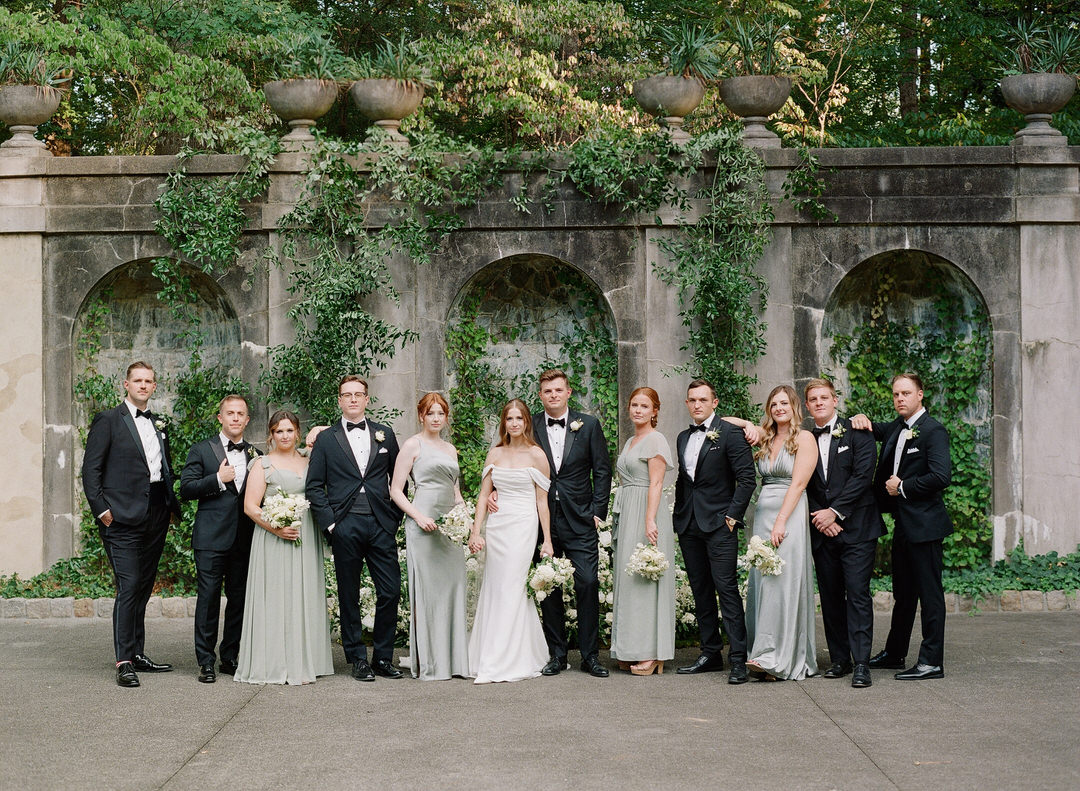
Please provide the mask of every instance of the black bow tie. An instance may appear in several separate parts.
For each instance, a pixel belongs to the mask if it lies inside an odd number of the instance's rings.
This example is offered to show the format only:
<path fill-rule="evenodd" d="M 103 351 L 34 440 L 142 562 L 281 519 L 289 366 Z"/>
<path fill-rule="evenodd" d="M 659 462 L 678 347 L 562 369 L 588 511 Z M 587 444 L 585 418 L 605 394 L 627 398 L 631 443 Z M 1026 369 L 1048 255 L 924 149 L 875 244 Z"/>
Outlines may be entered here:
<path fill-rule="evenodd" d="M 707 426 L 704 422 L 700 424 L 690 424 L 688 429 L 692 432 L 697 431 L 705 432 L 707 430 Z"/>
<path fill-rule="evenodd" d="M 356 423 L 350 422 L 346 422 L 346 430 L 349 431 L 353 430 L 353 429 L 366 430 L 367 426 L 366 420 L 362 420 Z"/>
<path fill-rule="evenodd" d="M 242 452 L 246 449 L 247 443 L 243 441 L 237 443 L 229 441 L 226 448 L 227 452 L 238 451 Z"/>
<path fill-rule="evenodd" d="M 153 420 L 153 416 L 151 410 L 141 410 L 137 409 L 135 415 L 136 418 L 143 417 L 149 420 Z"/>
<path fill-rule="evenodd" d="M 565 428 L 566 423 L 564 418 L 556 419 L 548 417 L 547 422 L 548 427 L 556 425 L 560 426 Z"/>
<path fill-rule="evenodd" d="M 819 437 L 829 432 L 830 428 L 828 425 L 821 427 L 817 427 L 816 425 L 811 429 L 815 437 Z"/>

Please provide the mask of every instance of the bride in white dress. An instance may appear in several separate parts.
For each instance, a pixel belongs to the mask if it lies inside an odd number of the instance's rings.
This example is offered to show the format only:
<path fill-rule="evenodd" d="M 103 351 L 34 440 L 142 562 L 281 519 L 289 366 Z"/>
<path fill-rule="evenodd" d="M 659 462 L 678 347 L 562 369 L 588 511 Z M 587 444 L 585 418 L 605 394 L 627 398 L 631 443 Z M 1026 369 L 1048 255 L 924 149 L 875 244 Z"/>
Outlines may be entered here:
<path fill-rule="evenodd" d="M 535 550 L 538 522 L 543 534 L 542 556 L 553 556 L 547 500 L 549 470 L 545 454 L 533 440 L 530 412 L 522 401 L 513 399 L 503 407 L 499 430 L 500 440 L 487 456 L 469 547 L 473 553 L 487 548 L 483 580 L 468 646 L 470 673 L 476 684 L 504 681 L 517 681 L 538 676 L 548 657 L 548 650 L 535 604 L 527 596 L 526 585 L 529 568 Z M 488 517 L 488 498 L 495 487 L 499 494 L 499 510 Z M 486 539 L 480 535 L 486 519 Z"/>

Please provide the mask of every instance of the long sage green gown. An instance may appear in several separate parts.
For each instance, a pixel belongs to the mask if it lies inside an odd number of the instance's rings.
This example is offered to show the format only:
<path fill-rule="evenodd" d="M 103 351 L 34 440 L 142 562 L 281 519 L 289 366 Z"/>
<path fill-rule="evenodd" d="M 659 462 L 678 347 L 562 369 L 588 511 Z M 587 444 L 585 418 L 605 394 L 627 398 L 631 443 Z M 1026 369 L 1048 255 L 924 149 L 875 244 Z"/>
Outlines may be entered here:
<path fill-rule="evenodd" d="M 748 660 L 755 663 L 768 673 L 780 679 L 799 680 L 818 674 L 815 652 L 815 608 L 807 497 L 804 491 L 787 521 L 787 534 L 776 552 L 785 562 L 781 575 L 763 575 L 754 568 L 749 571 L 746 612 L 747 643 L 750 647 Z M 767 456 L 756 463 L 762 484 L 753 521 L 753 534 L 768 542 L 777 515 L 792 480 L 794 456 L 782 447 L 775 461 L 771 463 Z"/>
<path fill-rule="evenodd" d="M 261 684 L 304 684 L 333 673 L 323 554 L 324 542 L 308 510 L 303 516 L 300 531 L 301 545 L 281 539 L 259 526 L 255 526 L 249 562 L 240 650 L 234 681 Z M 290 495 L 305 493 L 305 478 L 291 471 L 278 469 L 264 455 L 249 464 L 262 464 L 266 481 L 266 495 L 273 495 L 279 489 Z"/>
<path fill-rule="evenodd" d="M 648 460 L 658 456 L 664 459 L 667 471 L 673 469 L 669 446 L 662 434 L 654 430 L 631 448 L 632 439 L 626 443 L 616 465 L 620 480 L 614 508 L 618 516 L 613 538 L 614 554 L 612 569 L 614 583 L 611 658 L 625 662 L 637 662 L 655 659 L 665 661 L 674 658 L 675 637 L 675 541 L 667 496 L 662 493 L 656 519 L 658 530 L 657 545 L 669 562 L 669 567 L 660 580 L 654 581 L 625 573 L 626 566 L 638 543 L 646 544 L 645 527 L 649 481 Z"/>
<path fill-rule="evenodd" d="M 462 545 L 452 542 L 439 531 L 425 532 L 409 517 L 405 521 L 408 586 L 410 602 L 410 650 L 412 675 L 423 680 L 436 680 L 467 676 L 469 671 L 466 613 L 467 592 L 464 551 Z M 415 487 L 414 506 L 422 513 L 436 520 L 454 507 L 459 468 L 456 460 L 439 449 L 422 443 L 411 472 Z"/>

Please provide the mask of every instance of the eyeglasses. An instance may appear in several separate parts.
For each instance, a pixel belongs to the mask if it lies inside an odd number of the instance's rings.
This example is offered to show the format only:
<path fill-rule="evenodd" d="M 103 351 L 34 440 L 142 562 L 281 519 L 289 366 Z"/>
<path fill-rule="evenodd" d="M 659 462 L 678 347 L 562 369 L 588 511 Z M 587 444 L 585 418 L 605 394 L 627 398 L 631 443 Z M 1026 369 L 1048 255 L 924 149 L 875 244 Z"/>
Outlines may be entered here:
<path fill-rule="evenodd" d="M 350 401 L 358 401 L 362 399 L 367 397 L 367 392 L 361 392 L 359 393 L 339 393 L 339 399 Z"/>

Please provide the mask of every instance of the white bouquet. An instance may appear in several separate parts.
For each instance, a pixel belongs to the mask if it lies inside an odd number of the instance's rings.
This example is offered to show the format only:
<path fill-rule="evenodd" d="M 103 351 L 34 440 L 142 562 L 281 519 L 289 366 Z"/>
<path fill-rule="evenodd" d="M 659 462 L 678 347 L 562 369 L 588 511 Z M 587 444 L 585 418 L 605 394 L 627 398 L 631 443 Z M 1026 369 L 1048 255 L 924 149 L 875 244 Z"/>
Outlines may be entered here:
<path fill-rule="evenodd" d="M 561 587 L 573 578 L 574 566 L 568 558 L 542 558 L 539 563 L 535 564 L 527 582 L 527 591 L 537 602 L 541 602 L 556 588 Z"/>
<path fill-rule="evenodd" d="M 291 495 L 285 493 L 279 486 L 276 493 L 264 498 L 261 517 L 273 527 L 277 528 L 292 527 L 297 529 L 301 527 L 303 514 L 309 509 L 310 505 L 307 499 L 302 495 L 297 494 Z M 297 546 L 302 545 L 299 537 L 293 542 Z"/>
<path fill-rule="evenodd" d="M 747 571 L 752 568 L 756 568 L 764 575 L 781 575 L 785 561 L 778 556 L 773 546 L 756 535 L 750 538 L 746 552 L 738 558 L 738 565 L 740 570 Z"/>
<path fill-rule="evenodd" d="M 625 571 L 630 576 L 638 575 L 648 580 L 657 581 L 661 579 L 670 566 L 669 562 L 662 551 L 657 547 L 651 544 L 638 543 L 634 551 L 629 558 Z"/>
<path fill-rule="evenodd" d="M 465 501 L 456 505 L 437 520 L 438 531 L 455 544 L 463 544 L 467 541 L 471 532 L 475 515 L 475 504 Z"/>

